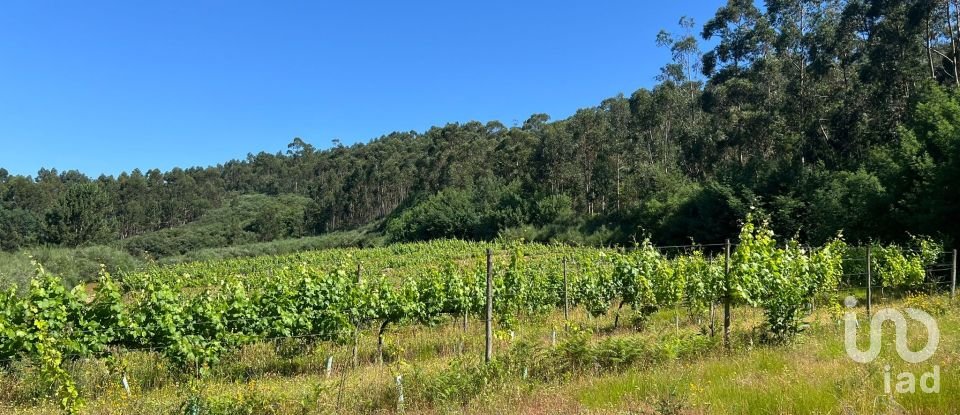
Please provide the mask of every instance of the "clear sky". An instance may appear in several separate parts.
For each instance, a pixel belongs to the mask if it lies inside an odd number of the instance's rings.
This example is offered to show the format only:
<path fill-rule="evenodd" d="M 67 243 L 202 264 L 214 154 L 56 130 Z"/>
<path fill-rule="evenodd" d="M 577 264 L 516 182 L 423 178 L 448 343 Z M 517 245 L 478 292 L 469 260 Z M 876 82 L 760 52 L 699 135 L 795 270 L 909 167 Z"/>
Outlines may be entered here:
<path fill-rule="evenodd" d="M 320 148 L 328 148 L 334 138 L 347 143 L 363 142 L 393 131 L 420 131 L 450 122 L 499 120 L 505 124 L 522 123 L 530 114 L 543 112 L 558 120 L 610 96 L 651 86 L 670 53 L 655 46 L 655 34 L 662 28 L 676 31 L 679 18 L 686 14 L 702 24 L 724 1 L 651 2 L 634 0 L 600 1 L 341 1 L 82 1 L 6 0 L 0 10 L 0 166 L 13 173 L 34 175 L 39 168 L 77 169 L 91 176 L 140 169 L 213 165 L 262 151 L 278 152 L 297 135 Z"/>

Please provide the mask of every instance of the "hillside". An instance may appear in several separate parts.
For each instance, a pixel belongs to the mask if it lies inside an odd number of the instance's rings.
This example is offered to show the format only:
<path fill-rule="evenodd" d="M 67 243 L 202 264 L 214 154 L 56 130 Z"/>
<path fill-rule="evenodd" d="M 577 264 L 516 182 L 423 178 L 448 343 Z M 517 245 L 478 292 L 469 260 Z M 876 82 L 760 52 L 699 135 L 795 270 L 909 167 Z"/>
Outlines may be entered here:
<path fill-rule="evenodd" d="M 658 244 L 721 240 L 732 233 L 749 210 L 770 217 L 777 234 L 798 236 L 804 243 L 820 244 L 842 230 L 849 241 L 904 241 L 911 234 L 931 235 L 952 245 L 960 236 L 958 178 L 960 174 L 960 101 L 957 96 L 956 33 L 945 24 L 953 19 L 942 3 L 836 1 L 772 2 L 760 9 L 752 1 L 731 1 L 700 28 L 687 18 L 657 37 L 657 43 L 672 52 L 673 60 L 665 63 L 655 86 L 605 100 L 566 119 L 551 121 L 546 114 L 535 114 L 517 126 L 494 121 L 454 123 L 419 132 L 393 132 L 365 143 L 320 149 L 297 137 L 284 153 L 259 153 L 211 167 L 126 172 L 116 177 L 89 178 L 77 171 L 40 170 L 35 177 L 13 176 L 0 169 L 0 248 L 10 251 L 39 246 L 71 247 L 107 244 L 153 259 L 199 249 L 348 230 L 367 226 L 395 241 L 440 238 L 490 239 L 500 235 L 531 240 L 596 244 L 629 242 L 648 235 Z M 261 200 L 231 229 L 209 225 L 208 219 L 242 201 Z"/>

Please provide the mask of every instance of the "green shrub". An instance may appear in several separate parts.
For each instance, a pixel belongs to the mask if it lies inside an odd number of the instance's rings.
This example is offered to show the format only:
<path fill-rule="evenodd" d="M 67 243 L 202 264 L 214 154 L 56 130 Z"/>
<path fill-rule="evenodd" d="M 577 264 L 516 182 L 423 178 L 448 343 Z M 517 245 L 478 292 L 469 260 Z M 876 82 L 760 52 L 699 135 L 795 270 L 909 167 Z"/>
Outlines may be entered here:
<path fill-rule="evenodd" d="M 78 248 L 67 248 L 45 247 L 35 248 L 15 253 L 0 253 L 0 285 L 25 288 L 29 281 L 35 274 L 36 268 L 30 261 L 35 261 L 39 263 L 50 273 L 62 278 L 65 284 L 70 287 L 83 283 L 95 280 L 99 273 L 102 265 L 112 274 L 121 274 L 125 272 L 131 272 L 143 266 L 143 262 L 127 253 L 114 247 L 98 245 Z"/>

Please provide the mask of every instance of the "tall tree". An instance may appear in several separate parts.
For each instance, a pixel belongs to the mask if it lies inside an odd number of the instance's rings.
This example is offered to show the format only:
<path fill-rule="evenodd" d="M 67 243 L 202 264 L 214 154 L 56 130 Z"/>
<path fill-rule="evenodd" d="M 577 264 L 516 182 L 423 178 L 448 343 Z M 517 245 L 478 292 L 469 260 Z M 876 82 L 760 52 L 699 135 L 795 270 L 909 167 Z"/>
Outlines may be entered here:
<path fill-rule="evenodd" d="M 109 214 L 111 210 L 107 193 L 96 183 L 76 183 L 71 185 L 58 197 L 57 201 L 46 215 L 47 233 L 49 241 L 67 246 L 77 246 L 89 243 L 105 242 L 109 240 L 113 231 Z"/>

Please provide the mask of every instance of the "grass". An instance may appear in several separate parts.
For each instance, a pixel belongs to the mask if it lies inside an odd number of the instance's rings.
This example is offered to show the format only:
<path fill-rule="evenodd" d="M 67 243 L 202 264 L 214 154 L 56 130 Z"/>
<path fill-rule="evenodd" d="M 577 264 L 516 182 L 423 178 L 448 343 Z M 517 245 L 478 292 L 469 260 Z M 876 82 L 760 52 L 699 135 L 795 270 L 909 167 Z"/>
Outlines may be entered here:
<path fill-rule="evenodd" d="M 845 353 L 842 328 L 823 306 L 810 319 L 811 327 L 788 345 L 760 345 L 757 329 L 763 320 L 761 312 L 747 308 L 734 309 L 733 350 L 726 351 L 718 339 L 701 334 L 703 328 L 683 313 L 678 321 L 674 309 L 655 313 L 642 333 L 625 327 L 611 330 L 613 315 L 592 319 L 578 311 L 572 314 L 571 329 L 566 329 L 561 313 L 525 319 L 515 328 L 513 341 L 507 330 L 498 330 L 494 363 L 482 364 L 482 323 L 472 320 L 465 335 L 458 321 L 452 320 L 434 327 L 401 326 L 388 333 L 384 365 L 377 364 L 376 339 L 371 329 L 360 340 L 359 367 L 352 366 L 352 344 L 313 344 L 291 340 L 250 345 L 223 358 L 202 381 L 169 367 L 157 353 L 137 352 L 124 355 L 122 362 L 133 390 L 129 397 L 121 388 L 117 374 L 106 361 L 73 362 L 69 366 L 86 398 L 85 414 L 151 414 L 188 413 L 228 414 L 399 413 L 396 375 L 403 375 L 404 413 L 445 414 L 527 413 L 532 414 L 573 413 L 601 414 L 680 413 L 904 413 L 935 414 L 956 413 L 956 397 L 960 395 L 960 309 L 943 297 L 914 297 L 891 304 L 924 308 L 936 315 L 941 334 L 939 349 L 929 362 L 908 365 L 896 355 L 891 327 L 886 327 L 881 356 L 870 364 L 854 363 Z M 38 385 L 35 367 L 17 363 L 0 376 L 0 412 L 36 414 L 57 413 Z M 919 377 L 937 364 L 940 371 L 940 393 L 884 394 L 884 366 L 890 365 L 894 385 L 898 373 L 908 371 Z M 925 332 L 917 325 L 911 325 L 909 344 L 914 351 L 925 343 Z M 867 330 L 860 330 L 861 347 L 866 345 Z M 333 356 L 332 374 L 327 375 L 326 361 Z M 556 346 L 551 340 L 554 329 L 558 332 Z"/>
<path fill-rule="evenodd" d="M 786 346 L 745 348 L 730 354 L 722 354 L 691 362 L 674 361 L 650 370 L 632 370 L 622 374 L 593 377 L 568 385 L 568 389 L 588 411 L 602 412 L 639 406 L 656 409 L 657 404 L 666 400 L 678 401 L 685 412 L 733 414 L 750 413 L 896 413 L 900 412 L 937 414 L 955 413 L 960 375 L 956 369 L 959 321 L 955 315 L 943 315 L 938 320 L 942 337 L 938 351 L 930 361 L 916 365 L 904 363 L 897 357 L 892 342 L 892 330 L 887 330 L 881 356 L 877 361 L 864 365 L 852 362 L 844 352 L 841 330 L 823 319 L 794 343 Z M 883 367 L 889 364 L 895 386 L 897 373 L 908 371 L 919 377 L 937 364 L 940 368 L 940 394 L 912 393 L 885 395 Z M 910 348 L 915 350 L 923 346 L 925 339 L 922 329 L 911 327 Z"/>

